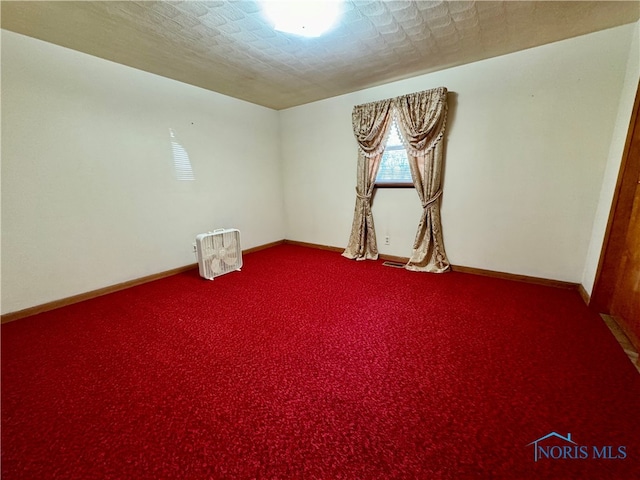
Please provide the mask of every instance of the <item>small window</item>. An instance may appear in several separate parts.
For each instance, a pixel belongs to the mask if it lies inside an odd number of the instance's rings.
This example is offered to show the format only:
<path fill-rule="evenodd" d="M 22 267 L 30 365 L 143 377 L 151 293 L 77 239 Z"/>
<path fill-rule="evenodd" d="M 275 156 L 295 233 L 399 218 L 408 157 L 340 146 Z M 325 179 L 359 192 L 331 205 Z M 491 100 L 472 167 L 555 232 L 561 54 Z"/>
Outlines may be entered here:
<path fill-rule="evenodd" d="M 401 138 L 395 118 L 392 123 L 387 141 L 375 182 L 375 187 L 408 187 L 413 188 L 414 186 L 408 161 L 407 153 Z"/>

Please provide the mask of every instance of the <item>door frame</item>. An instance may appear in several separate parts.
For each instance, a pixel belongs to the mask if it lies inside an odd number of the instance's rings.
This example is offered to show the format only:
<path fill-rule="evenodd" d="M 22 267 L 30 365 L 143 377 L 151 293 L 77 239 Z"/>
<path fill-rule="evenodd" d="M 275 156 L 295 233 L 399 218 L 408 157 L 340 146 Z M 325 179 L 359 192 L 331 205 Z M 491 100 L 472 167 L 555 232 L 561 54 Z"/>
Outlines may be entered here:
<path fill-rule="evenodd" d="M 639 116 L 640 104 L 640 82 L 636 94 L 615 189 L 606 229 L 593 289 L 588 305 L 599 313 L 609 314 L 614 291 L 617 270 L 626 240 L 638 177 L 640 173 L 640 120 Z"/>

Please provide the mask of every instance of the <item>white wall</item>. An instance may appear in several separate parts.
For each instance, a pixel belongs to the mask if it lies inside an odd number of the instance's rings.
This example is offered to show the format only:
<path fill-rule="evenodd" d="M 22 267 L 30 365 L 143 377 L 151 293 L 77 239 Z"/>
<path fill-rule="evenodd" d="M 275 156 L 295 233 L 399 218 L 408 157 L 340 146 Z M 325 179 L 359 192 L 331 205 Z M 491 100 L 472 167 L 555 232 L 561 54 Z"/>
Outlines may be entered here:
<path fill-rule="evenodd" d="M 192 263 L 191 243 L 197 233 L 219 227 L 240 227 L 244 249 L 283 238 L 344 247 L 349 235 L 354 204 L 356 145 L 351 132 L 351 110 L 353 105 L 444 85 L 451 91 L 442 213 L 447 253 L 454 264 L 583 283 L 590 292 L 638 77 L 637 23 L 278 112 L 6 31 L 2 37 L 2 314 Z M 384 188 L 376 193 L 374 211 L 379 239 L 389 234 L 391 246 L 378 245 L 383 253 L 408 257 L 421 210 L 414 190 Z M 172 129 L 190 157 L 196 181 L 176 180 L 168 129 Z"/>
<path fill-rule="evenodd" d="M 620 97 L 618 113 L 616 119 L 608 156 L 590 242 L 581 283 L 589 295 L 592 293 L 612 202 L 621 162 L 636 92 L 638 88 L 640 76 L 640 22 L 637 22 L 634 37 L 629 53 L 626 75 Z"/>
<path fill-rule="evenodd" d="M 238 227 L 242 232 L 243 249 L 284 238 L 283 204 L 278 137 L 278 112 L 3 30 L 2 33 L 2 314 L 196 262 L 191 247 L 197 233 L 221 227 Z M 189 154 L 195 181 L 177 181 L 173 165 L 169 128 Z"/>
<path fill-rule="evenodd" d="M 281 135 L 284 175 L 286 230 L 288 239 L 345 247 L 349 235 L 354 201 L 356 146 L 351 127 L 351 110 L 354 105 L 441 86 L 451 90 L 442 215 L 446 249 L 452 264 L 574 282 L 581 281 L 620 98 L 634 26 L 628 25 L 556 43 L 281 111 Z M 383 189 L 376 194 L 373 208 L 381 253 L 409 257 L 420 213 L 418 198 L 413 190 Z M 386 247 L 381 240 L 389 234 L 392 243 Z"/>

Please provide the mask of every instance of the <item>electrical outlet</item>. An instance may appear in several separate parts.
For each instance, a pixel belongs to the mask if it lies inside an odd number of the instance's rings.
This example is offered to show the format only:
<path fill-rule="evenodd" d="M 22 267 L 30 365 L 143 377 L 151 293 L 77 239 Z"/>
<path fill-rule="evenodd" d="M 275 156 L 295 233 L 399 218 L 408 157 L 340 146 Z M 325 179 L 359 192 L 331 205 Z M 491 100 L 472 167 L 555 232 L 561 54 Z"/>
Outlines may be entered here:
<path fill-rule="evenodd" d="M 385 245 L 389 245 L 390 243 L 390 238 L 388 234 L 386 237 L 385 235 Z"/>

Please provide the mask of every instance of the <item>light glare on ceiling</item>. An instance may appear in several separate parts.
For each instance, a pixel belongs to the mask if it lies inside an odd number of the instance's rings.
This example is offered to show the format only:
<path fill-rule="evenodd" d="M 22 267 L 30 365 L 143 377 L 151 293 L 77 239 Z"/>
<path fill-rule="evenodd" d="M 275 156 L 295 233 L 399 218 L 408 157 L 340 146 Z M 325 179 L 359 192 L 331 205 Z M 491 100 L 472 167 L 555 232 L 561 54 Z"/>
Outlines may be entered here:
<path fill-rule="evenodd" d="M 338 21 L 342 14 L 342 0 L 299 0 L 295 1 L 277 0 L 261 0 L 263 12 L 273 25 L 275 30 L 307 37 L 317 37 L 330 30 Z"/>

